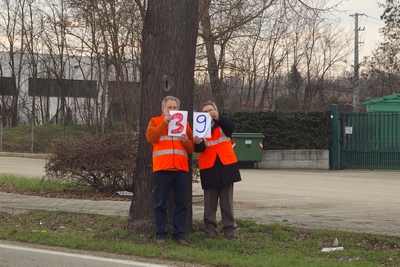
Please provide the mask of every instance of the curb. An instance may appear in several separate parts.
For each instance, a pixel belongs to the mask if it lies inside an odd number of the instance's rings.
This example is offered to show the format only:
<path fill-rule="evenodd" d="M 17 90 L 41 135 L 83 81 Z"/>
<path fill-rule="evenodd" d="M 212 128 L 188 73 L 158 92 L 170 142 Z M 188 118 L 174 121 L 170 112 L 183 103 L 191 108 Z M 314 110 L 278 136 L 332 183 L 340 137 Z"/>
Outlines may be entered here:
<path fill-rule="evenodd" d="M 0 152 L 0 157 L 16 157 L 31 158 L 48 159 L 49 155 L 48 154 L 44 154 L 28 153 L 24 153 L 6 152 Z"/>

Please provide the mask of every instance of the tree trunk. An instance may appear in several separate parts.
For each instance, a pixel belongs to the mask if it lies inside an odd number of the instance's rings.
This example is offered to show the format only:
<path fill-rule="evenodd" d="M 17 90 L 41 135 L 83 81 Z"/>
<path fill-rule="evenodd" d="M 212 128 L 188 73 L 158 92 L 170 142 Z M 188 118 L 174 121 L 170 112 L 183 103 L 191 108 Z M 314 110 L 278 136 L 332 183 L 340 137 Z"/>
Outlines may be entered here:
<path fill-rule="evenodd" d="M 193 109 L 195 53 L 198 30 L 198 0 L 173 0 L 167 1 L 149 0 L 144 23 L 143 35 L 141 85 L 141 110 L 139 133 L 139 151 L 137 161 L 137 169 L 133 184 L 133 196 L 129 214 L 128 229 L 132 232 L 149 235 L 155 235 L 154 218 L 154 184 L 152 176 L 151 163 L 152 147 L 145 137 L 148 122 L 152 117 L 161 115 L 161 100 L 169 94 L 178 97 L 181 101 L 180 109 L 189 111 L 189 119 Z M 190 186 L 189 207 L 188 218 L 189 222 L 188 226 L 189 232 L 192 227 L 191 190 Z"/>
<path fill-rule="evenodd" d="M 216 56 L 215 49 L 215 38 L 212 33 L 211 18 L 209 12 L 210 4 L 210 0 L 200 0 L 200 7 L 201 11 L 200 20 L 203 30 L 203 32 L 201 35 L 204 41 L 206 48 L 207 59 L 208 67 L 207 65 L 212 94 L 219 109 L 222 110 L 224 109 L 225 101 L 225 95 L 222 90 L 221 83 L 219 76 L 219 67 Z"/>

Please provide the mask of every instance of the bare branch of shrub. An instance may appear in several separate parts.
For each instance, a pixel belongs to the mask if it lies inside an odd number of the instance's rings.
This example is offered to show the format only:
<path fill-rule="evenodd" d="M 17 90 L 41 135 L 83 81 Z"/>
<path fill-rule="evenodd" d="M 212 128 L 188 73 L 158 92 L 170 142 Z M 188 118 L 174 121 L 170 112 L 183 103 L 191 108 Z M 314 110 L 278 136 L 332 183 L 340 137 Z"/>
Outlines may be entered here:
<path fill-rule="evenodd" d="M 52 147 L 51 151 L 51 155 L 45 166 L 46 176 L 50 179 L 63 181 L 67 181 L 83 185 L 89 185 L 102 192 L 109 192 L 117 190 L 131 190 L 136 167 L 138 136 L 136 133 L 110 132 L 98 137 L 93 137 L 82 139 L 69 138 L 64 142 L 61 140 L 56 141 Z"/>

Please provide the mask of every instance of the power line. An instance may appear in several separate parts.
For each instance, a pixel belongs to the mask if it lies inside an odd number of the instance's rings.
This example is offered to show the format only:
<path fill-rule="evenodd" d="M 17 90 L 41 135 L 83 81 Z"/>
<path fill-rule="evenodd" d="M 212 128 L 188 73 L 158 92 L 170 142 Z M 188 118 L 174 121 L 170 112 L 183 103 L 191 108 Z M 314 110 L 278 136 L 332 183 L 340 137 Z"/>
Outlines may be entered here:
<path fill-rule="evenodd" d="M 366 17 L 374 20 L 381 21 L 382 23 L 382 19 L 370 16 L 366 15 L 368 16 Z"/>

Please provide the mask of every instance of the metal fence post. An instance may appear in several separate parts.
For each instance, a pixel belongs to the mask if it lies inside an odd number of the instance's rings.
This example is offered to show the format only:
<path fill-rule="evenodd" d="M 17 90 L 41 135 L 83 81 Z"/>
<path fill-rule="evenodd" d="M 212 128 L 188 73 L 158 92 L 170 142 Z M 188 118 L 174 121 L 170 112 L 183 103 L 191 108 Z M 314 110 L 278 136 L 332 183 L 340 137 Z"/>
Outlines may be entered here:
<path fill-rule="evenodd" d="M 330 107 L 330 114 L 332 130 L 331 139 L 329 150 L 329 161 L 330 169 L 335 170 L 339 170 L 340 168 L 340 161 L 339 140 L 340 136 L 339 129 L 338 106 L 336 104 L 331 104 Z"/>

